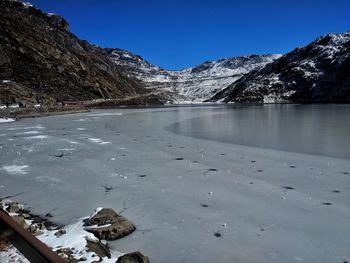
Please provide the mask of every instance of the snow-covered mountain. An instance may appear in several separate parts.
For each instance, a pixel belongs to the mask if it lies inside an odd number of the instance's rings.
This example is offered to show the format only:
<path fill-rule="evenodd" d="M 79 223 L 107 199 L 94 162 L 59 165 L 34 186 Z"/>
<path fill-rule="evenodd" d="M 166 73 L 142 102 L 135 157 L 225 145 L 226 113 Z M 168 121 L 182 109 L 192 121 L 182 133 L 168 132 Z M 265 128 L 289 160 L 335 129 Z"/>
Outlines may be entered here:
<path fill-rule="evenodd" d="M 222 90 L 245 74 L 262 67 L 280 57 L 282 55 L 254 55 L 229 58 L 216 61 L 207 61 L 195 67 L 177 71 L 166 70 L 157 66 L 151 64 L 140 56 L 133 54 L 128 51 L 120 49 L 106 49 L 113 61 L 124 68 L 129 75 L 143 81 L 148 88 L 157 89 L 164 91 L 168 94 L 169 101 L 182 102 L 186 101 L 197 102 L 201 102 L 212 97 L 213 95 Z"/>
<path fill-rule="evenodd" d="M 266 103 L 287 102 L 350 102 L 350 32 L 340 34 L 329 34 L 321 37 L 304 47 L 298 48 L 274 61 L 263 68 L 249 73 L 214 96 L 210 101 L 239 102 L 262 102 Z"/>

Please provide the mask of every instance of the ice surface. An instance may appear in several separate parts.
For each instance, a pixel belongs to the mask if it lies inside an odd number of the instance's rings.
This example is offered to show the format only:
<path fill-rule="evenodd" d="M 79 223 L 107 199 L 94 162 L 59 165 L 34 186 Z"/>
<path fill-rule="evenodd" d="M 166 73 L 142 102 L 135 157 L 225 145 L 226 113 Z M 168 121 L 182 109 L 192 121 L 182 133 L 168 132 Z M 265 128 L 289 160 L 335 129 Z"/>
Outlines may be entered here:
<path fill-rule="evenodd" d="M 46 139 L 49 137 L 46 135 L 35 135 L 37 136 L 33 136 L 25 137 L 25 139 L 32 140 L 41 140 Z"/>
<path fill-rule="evenodd" d="M 25 135 L 32 134 L 39 134 L 42 132 L 40 131 L 25 131 L 27 132 L 18 133 L 21 134 L 27 134 Z"/>
<path fill-rule="evenodd" d="M 215 110 L 216 106 L 198 107 L 102 110 L 71 115 L 22 120 L 0 126 L 1 135 L 0 167 L 15 165 L 27 165 L 26 175 L 11 173 L 5 169 L 0 169 L 0 196 L 16 195 L 13 199 L 30 206 L 33 212 L 44 215 L 50 211 L 56 223 L 72 224 L 78 219 L 87 215 L 97 207 L 111 207 L 135 224 L 138 230 L 127 237 L 110 243 L 112 248 L 123 253 L 140 250 L 150 257 L 151 262 L 300 262 L 338 262 L 349 261 L 350 230 L 348 226 L 350 218 L 350 159 L 344 159 L 274 150 L 190 137 L 177 134 L 167 128 L 172 125 L 178 125 L 183 122 L 195 123 L 201 118 L 226 118 Z M 41 131 L 50 136 L 44 140 L 25 140 L 22 136 L 14 137 L 14 141 L 6 141 L 13 136 L 9 131 L 34 130 L 27 127 L 47 127 Z M 66 148 L 77 148 L 68 155 L 61 154 L 60 150 Z M 100 145 L 86 138 L 93 138 L 112 143 Z M 82 136 L 78 128 L 85 128 L 86 136 Z M 321 129 L 314 139 L 320 138 L 324 135 Z M 196 129 L 195 125 L 188 124 L 187 129 Z M 90 114 L 101 114 L 98 119 Z M 247 116 L 242 114 L 242 124 Z M 117 117 L 114 113 L 124 113 Z M 207 126 L 214 124 L 208 121 Z"/>

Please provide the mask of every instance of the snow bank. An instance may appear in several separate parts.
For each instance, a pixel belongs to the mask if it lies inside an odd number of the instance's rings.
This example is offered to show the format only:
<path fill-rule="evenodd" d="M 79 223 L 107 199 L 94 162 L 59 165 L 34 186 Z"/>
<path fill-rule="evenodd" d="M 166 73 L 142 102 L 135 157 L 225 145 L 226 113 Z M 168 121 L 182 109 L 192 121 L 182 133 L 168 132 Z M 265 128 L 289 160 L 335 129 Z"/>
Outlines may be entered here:
<path fill-rule="evenodd" d="M 0 118 L 0 123 L 4 123 L 13 122 L 16 120 L 12 118 Z"/>

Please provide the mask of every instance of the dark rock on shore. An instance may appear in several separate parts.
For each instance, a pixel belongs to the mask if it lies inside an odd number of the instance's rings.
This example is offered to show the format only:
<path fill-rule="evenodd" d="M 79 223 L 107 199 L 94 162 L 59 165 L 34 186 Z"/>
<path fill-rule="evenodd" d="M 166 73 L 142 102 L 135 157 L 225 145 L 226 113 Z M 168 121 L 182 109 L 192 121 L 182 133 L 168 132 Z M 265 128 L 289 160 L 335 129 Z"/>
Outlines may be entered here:
<path fill-rule="evenodd" d="M 109 248 L 108 245 L 103 244 L 101 241 L 95 242 L 96 241 L 87 240 L 87 245 L 88 251 L 95 252 L 98 256 L 102 258 L 104 257 L 111 258 L 111 253 Z"/>
<path fill-rule="evenodd" d="M 128 254 L 122 255 L 124 256 L 119 257 L 116 263 L 148 263 L 150 262 L 147 256 L 143 255 L 141 252 L 137 251 L 138 252 L 133 252 Z"/>
<path fill-rule="evenodd" d="M 19 204 L 16 202 L 12 202 L 14 203 L 10 203 L 7 208 L 6 210 L 11 213 L 17 213 L 20 209 Z"/>
<path fill-rule="evenodd" d="M 103 208 L 96 212 L 88 219 L 88 223 L 85 230 L 94 234 L 97 238 L 101 239 L 110 240 L 115 240 L 125 236 L 136 230 L 135 226 L 130 223 L 127 219 L 122 216 L 117 214 L 113 209 L 109 208 Z"/>

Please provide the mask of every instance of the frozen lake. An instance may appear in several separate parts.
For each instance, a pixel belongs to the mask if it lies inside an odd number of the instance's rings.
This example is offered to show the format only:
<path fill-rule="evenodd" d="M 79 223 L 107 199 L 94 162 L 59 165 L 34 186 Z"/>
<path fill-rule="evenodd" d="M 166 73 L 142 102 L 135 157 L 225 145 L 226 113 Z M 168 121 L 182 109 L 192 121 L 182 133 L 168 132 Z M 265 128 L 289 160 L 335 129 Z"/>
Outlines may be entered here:
<path fill-rule="evenodd" d="M 111 243 L 112 247 L 121 252 L 141 250 L 155 263 L 170 262 L 339 262 L 350 261 L 350 123 L 350 105 L 315 105 L 209 106 L 98 110 L 87 113 L 22 120 L 18 122 L 0 124 L 0 196 L 14 196 L 13 200 L 29 205 L 35 213 L 43 215 L 50 212 L 56 222 L 66 224 L 89 214 L 98 206 L 111 207 L 120 212 L 136 225 L 137 231 L 125 238 Z M 114 188 L 107 192 L 105 186 Z"/>

